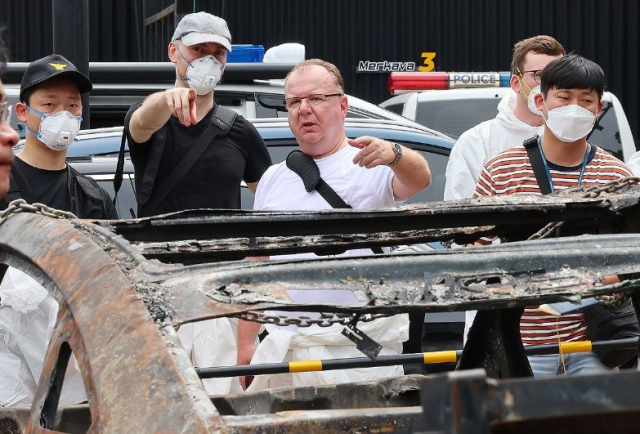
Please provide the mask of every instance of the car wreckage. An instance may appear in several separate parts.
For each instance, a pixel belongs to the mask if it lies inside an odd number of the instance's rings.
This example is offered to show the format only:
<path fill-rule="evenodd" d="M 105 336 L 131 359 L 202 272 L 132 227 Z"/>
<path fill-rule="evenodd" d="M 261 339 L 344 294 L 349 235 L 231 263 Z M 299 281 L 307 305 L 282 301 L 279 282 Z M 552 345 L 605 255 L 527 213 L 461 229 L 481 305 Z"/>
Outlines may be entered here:
<path fill-rule="evenodd" d="M 195 210 L 135 220 L 87 221 L 43 207 L 14 203 L 0 214 L 0 263 L 27 272 L 58 299 L 60 310 L 32 408 L 0 408 L 0 433 L 187 433 L 376 432 L 422 433 L 637 432 L 640 425 L 640 371 L 623 371 L 594 375 L 533 378 L 519 334 L 519 320 L 526 305 L 597 296 L 604 303 L 630 297 L 637 312 L 640 286 L 640 192 L 637 178 L 630 178 L 598 188 L 576 189 L 547 197 L 509 197 L 407 205 L 379 210 L 330 210 L 318 212 L 270 212 Z M 265 323 L 283 324 L 284 319 L 268 311 L 324 312 L 320 319 L 293 318 L 295 324 L 320 323 L 342 324 L 357 335 L 358 322 L 402 312 L 438 312 L 473 309 L 480 310 L 454 372 L 424 376 L 410 375 L 371 382 L 272 390 L 224 396 L 208 396 L 200 380 L 207 369 L 195 368 L 178 341 L 176 327 L 203 319 L 232 316 Z M 246 257 L 305 252 L 328 254 L 354 248 L 453 240 L 457 244 L 466 244 L 489 234 L 510 242 L 488 246 L 440 250 L 414 254 L 287 261 L 242 261 Z M 65 369 L 72 353 L 80 366 L 88 403 L 64 408 L 58 405 Z M 291 289 L 312 291 L 318 289 L 352 291 L 359 305 L 300 304 L 286 294 Z M 603 284 L 607 275 L 619 275 L 619 283 Z M 374 353 L 364 363 L 376 363 Z"/>

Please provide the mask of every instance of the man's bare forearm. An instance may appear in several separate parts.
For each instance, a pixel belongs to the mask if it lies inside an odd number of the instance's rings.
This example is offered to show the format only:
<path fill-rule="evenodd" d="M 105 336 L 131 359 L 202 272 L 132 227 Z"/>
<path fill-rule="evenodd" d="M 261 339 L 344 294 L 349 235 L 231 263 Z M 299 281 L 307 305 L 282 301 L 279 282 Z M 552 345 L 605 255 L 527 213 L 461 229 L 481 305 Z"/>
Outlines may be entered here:
<path fill-rule="evenodd" d="M 146 98 L 141 107 L 132 115 L 129 127 L 131 138 L 137 143 L 143 143 L 149 140 L 151 136 L 163 126 L 171 116 L 172 112 L 166 101 L 165 91 L 152 94 Z"/>
<path fill-rule="evenodd" d="M 399 162 L 392 167 L 395 177 L 393 188 L 396 199 L 407 199 L 429 186 L 431 182 L 431 173 L 427 162 L 423 156 L 417 152 L 403 146 L 403 155 Z"/>

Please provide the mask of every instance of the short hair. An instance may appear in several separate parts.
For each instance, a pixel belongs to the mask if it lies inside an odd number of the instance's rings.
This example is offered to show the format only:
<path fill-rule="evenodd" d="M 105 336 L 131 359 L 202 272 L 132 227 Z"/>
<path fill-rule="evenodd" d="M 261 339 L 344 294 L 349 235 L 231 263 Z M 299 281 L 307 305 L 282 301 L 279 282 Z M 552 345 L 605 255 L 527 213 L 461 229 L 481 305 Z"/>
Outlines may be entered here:
<path fill-rule="evenodd" d="M 546 98 L 548 90 L 552 88 L 567 89 L 584 89 L 595 90 L 598 94 L 600 100 L 602 96 L 604 90 L 605 74 L 601 67 L 596 63 L 575 53 L 556 59 L 548 64 L 542 72 L 541 83 L 541 92 Z"/>
<path fill-rule="evenodd" d="M 333 64 L 327 61 L 319 59 L 309 59 L 303 61 L 299 63 L 289 72 L 285 78 L 284 82 L 285 86 L 288 80 L 292 74 L 298 71 L 311 66 L 320 66 L 324 68 L 333 76 L 335 84 L 339 87 L 342 93 L 344 93 L 344 80 L 338 68 Z"/>
<path fill-rule="evenodd" d="M 526 55 L 531 52 L 538 54 L 543 54 L 551 56 L 565 55 L 565 49 L 557 40 L 550 36 L 546 35 L 538 35 L 517 42 L 514 46 L 512 55 L 511 70 L 512 74 L 518 74 L 522 72 Z"/>

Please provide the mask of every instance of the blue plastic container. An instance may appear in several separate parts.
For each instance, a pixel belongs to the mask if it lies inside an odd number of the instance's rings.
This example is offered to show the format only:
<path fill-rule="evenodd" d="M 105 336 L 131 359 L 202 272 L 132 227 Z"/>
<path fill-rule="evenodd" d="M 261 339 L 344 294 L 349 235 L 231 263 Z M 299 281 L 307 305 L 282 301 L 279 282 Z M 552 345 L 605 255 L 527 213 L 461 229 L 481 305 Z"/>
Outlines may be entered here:
<path fill-rule="evenodd" d="M 262 62 L 264 55 L 265 51 L 263 45 L 246 45 L 232 45 L 232 51 L 228 53 L 227 62 L 230 63 L 241 63 L 258 62 Z"/>

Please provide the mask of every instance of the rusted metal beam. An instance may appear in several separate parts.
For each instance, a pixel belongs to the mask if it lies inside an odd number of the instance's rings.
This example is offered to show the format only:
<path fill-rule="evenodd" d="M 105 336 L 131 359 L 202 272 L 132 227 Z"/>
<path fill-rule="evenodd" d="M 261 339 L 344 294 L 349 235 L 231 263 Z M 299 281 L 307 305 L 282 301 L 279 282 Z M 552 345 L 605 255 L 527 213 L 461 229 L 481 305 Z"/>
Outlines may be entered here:
<path fill-rule="evenodd" d="M 591 228 L 622 227 L 622 232 L 640 229 L 638 221 L 640 192 L 633 190 L 629 192 L 594 198 L 581 198 L 576 195 L 558 196 L 502 196 L 494 198 L 407 205 L 385 210 L 328 210 L 316 212 L 263 212 L 212 210 L 188 211 L 143 219 L 100 223 L 131 241 L 157 242 L 166 241 L 193 240 L 197 241 L 260 237 L 370 234 L 372 242 L 380 244 L 396 244 L 404 240 L 380 240 L 374 235 L 380 232 L 388 232 L 391 227 L 397 232 L 406 232 L 453 228 L 464 228 L 453 235 L 460 240 L 470 240 L 469 232 L 485 230 L 484 226 L 493 226 L 496 235 L 519 239 L 525 238 L 548 222 L 565 221 L 569 223 L 567 227 Z"/>
<path fill-rule="evenodd" d="M 57 408 L 54 391 L 50 390 L 57 377 L 58 355 L 68 344 L 79 362 L 91 411 L 91 432 L 117 433 L 130 432 L 208 432 L 222 423 L 201 384 L 196 388 L 184 378 L 184 367 L 179 366 L 180 357 L 172 357 L 160 333 L 129 279 L 104 249 L 67 221 L 53 219 L 33 214 L 13 214 L 0 222 L 0 262 L 24 270 L 55 295 L 62 307 L 62 314 L 50 345 L 26 432 L 41 432 L 45 429 L 52 429 Z M 190 365 L 193 377 L 195 372 Z"/>
<path fill-rule="evenodd" d="M 312 252 L 319 255 L 335 255 L 350 249 L 369 248 L 375 246 L 385 246 L 403 244 L 415 244 L 427 241 L 448 241 L 458 235 L 468 233 L 463 229 L 430 229 L 399 232 L 395 231 L 387 232 L 382 231 L 374 234 L 364 234 L 360 233 L 344 234 L 274 237 L 247 237 L 197 241 L 193 240 L 166 242 L 143 242 L 135 243 L 136 248 L 148 259 L 157 259 L 164 262 L 176 262 L 185 264 L 200 263 L 227 260 L 238 260 L 253 256 L 276 255 L 290 254 L 302 252 Z M 492 234 L 494 228 L 491 226 L 470 228 L 467 232 L 475 238 Z"/>
<path fill-rule="evenodd" d="M 208 317 L 218 310 L 223 315 L 255 308 L 266 309 L 350 312 L 376 312 L 395 313 L 411 311 L 438 312 L 456 310 L 498 309 L 586 297 L 617 291 L 632 291 L 640 284 L 633 279 L 605 287 L 601 282 L 604 275 L 638 273 L 640 269 L 636 259 L 640 248 L 640 235 L 601 235 L 506 244 L 488 247 L 429 252 L 425 254 L 295 261 L 250 261 L 204 266 L 185 267 L 185 272 L 177 272 L 163 282 L 163 286 L 170 296 L 176 323 L 187 322 L 196 317 Z M 292 302 L 286 290 L 350 290 L 364 306 L 334 306 L 320 303 L 307 305 Z"/>

